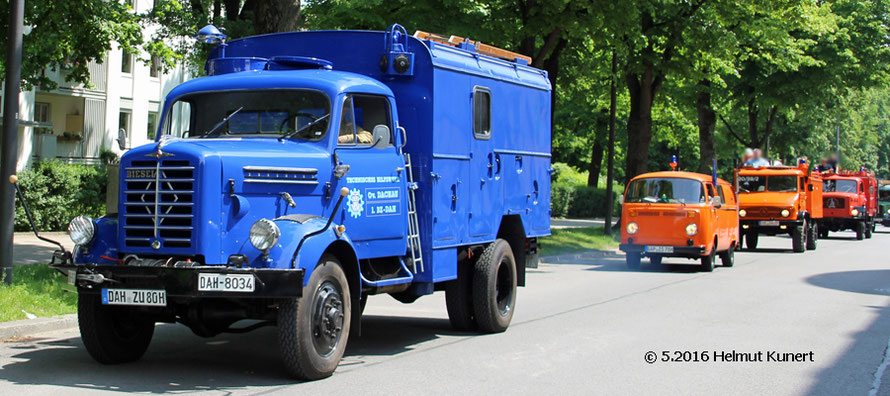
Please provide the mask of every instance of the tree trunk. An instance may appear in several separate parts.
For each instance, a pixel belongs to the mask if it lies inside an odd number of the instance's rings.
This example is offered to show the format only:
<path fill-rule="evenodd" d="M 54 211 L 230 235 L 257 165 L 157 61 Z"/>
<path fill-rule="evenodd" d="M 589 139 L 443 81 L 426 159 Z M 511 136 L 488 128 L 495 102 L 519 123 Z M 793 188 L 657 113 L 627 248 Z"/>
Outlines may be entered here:
<path fill-rule="evenodd" d="M 548 77 L 551 84 L 551 110 L 550 114 L 551 128 L 551 152 L 554 138 L 553 129 L 555 118 L 557 95 L 557 81 L 559 70 L 559 60 L 560 56 L 567 44 L 567 39 L 561 38 L 550 53 L 546 60 L 543 63 L 544 68 L 548 73 Z"/>
<path fill-rule="evenodd" d="M 611 229 L 613 198 L 613 180 L 614 160 L 615 138 L 617 98 L 617 85 L 616 81 L 617 75 L 617 53 L 613 48 L 612 59 L 610 85 L 609 131 L 607 165 L 606 195 L 609 208 L 606 212 L 605 216 L 604 233 L 611 236 Z"/>
<path fill-rule="evenodd" d="M 709 80 L 702 80 L 699 84 L 699 91 L 697 97 L 697 107 L 698 124 L 700 143 L 700 161 L 698 169 L 699 173 L 710 174 L 710 169 L 716 156 L 715 138 L 714 133 L 716 125 L 716 114 L 713 109 L 711 103 L 711 95 L 710 91 L 711 83 Z"/>
<path fill-rule="evenodd" d="M 222 8 L 222 0 L 214 0 L 213 2 L 213 6 L 211 23 L 216 25 L 220 23 L 221 21 L 220 20 Z"/>
<path fill-rule="evenodd" d="M 232 21 L 237 20 L 239 16 L 241 1 L 239 0 L 224 0 L 225 12 L 225 16 L 227 20 Z"/>
<path fill-rule="evenodd" d="M 654 76 L 654 72 L 651 67 L 640 74 L 630 74 L 626 77 L 630 101 L 630 106 L 627 124 L 628 148 L 626 163 L 625 181 L 629 181 L 633 177 L 647 171 L 652 132 L 652 108 L 658 85 L 657 80 Z"/>
<path fill-rule="evenodd" d="M 589 172 L 587 185 L 591 187 L 597 188 L 602 166 L 602 161 L 604 157 L 604 147 L 601 139 L 597 136 L 596 140 L 592 147 L 591 154 L 591 162 L 589 168 Z"/>
<path fill-rule="evenodd" d="M 752 148 L 759 148 L 761 143 L 759 137 L 758 119 L 759 111 L 754 99 L 752 95 L 747 105 L 748 120 L 749 138 Z"/>
<path fill-rule="evenodd" d="M 299 29 L 301 17 L 301 0 L 267 0 L 257 2 L 255 6 L 253 18 L 254 28 L 256 34 L 262 34 L 297 31 Z"/>

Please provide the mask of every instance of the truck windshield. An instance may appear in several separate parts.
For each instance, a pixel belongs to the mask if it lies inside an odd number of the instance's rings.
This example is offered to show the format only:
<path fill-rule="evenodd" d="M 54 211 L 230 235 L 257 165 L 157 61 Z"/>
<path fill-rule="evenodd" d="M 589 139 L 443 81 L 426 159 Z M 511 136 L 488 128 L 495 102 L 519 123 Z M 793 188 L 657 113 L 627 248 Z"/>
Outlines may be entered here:
<path fill-rule="evenodd" d="M 208 92 L 192 94 L 180 98 L 169 109 L 165 123 L 165 134 L 188 138 L 228 136 L 279 136 L 292 135 L 296 139 L 308 141 L 319 141 L 327 134 L 330 109 L 330 101 L 323 93 L 312 90 L 265 90 L 261 91 L 240 91 Z"/>
<path fill-rule="evenodd" d="M 885 185 L 880 187 L 879 192 L 879 199 L 882 201 L 890 201 L 890 185 Z"/>
<path fill-rule="evenodd" d="M 774 175 L 770 176 L 758 175 L 739 175 L 738 178 L 740 192 L 763 192 L 767 191 L 774 192 L 796 192 L 798 189 L 798 177 L 793 175 Z"/>
<path fill-rule="evenodd" d="M 857 182 L 854 180 L 824 180 L 823 192 L 833 192 L 856 193 L 857 191 Z"/>
<path fill-rule="evenodd" d="M 700 181 L 692 179 L 676 178 L 641 178 L 633 181 L 628 188 L 625 202 L 634 203 L 644 202 L 647 203 L 672 203 L 693 204 L 704 203 L 705 199 L 704 186 Z"/>

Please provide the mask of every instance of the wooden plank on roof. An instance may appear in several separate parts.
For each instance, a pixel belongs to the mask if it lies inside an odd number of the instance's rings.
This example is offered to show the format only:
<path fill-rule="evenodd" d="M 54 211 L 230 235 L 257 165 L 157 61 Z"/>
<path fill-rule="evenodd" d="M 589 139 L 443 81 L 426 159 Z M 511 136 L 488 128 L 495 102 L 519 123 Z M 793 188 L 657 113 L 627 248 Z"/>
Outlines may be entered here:
<path fill-rule="evenodd" d="M 470 40 L 462 37 L 453 35 L 447 37 L 442 35 L 421 31 L 416 31 L 414 37 L 423 40 L 428 40 L 442 44 L 449 45 L 455 47 L 464 42 L 468 42 L 476 47 L 476 52 L 482 54 L 511 61 L 518 59 L 523 60 L 530 65 L 532 61 L 531 57 L 518 53 L 490 45 L 477 41 Z"/>

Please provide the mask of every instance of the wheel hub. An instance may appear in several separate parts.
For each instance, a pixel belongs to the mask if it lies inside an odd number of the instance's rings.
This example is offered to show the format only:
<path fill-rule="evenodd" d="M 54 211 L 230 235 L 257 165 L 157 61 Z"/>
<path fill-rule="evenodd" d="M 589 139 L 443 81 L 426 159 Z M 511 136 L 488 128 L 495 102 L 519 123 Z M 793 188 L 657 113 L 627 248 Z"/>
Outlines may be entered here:
<path fill-rule="evenodd" d="M 313 299 L 314 303 L 312 317 L 313 344 L 319 354 L 323 356 L 329 355 L 338 345 L 341 337 L 344 319 L 342 298 L 339 289 L 329 282 L 326 282 L 318 288 Z"/>

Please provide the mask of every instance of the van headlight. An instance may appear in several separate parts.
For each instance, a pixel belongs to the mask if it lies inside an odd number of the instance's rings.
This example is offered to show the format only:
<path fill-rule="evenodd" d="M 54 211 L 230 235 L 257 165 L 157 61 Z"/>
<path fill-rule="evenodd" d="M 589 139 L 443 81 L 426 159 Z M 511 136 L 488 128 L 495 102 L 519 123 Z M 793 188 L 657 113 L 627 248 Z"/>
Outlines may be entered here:
<path fill-rule="evenodd" d="M 787 209 L 785 209 L 780 212 L 780 213 L 782 217 L 789 217 L 790 215 L 790 211 Z"/>
<path fill-rule="evenodd" d="M 741 217 L 745 217 L 747 215 L 747 211 L 743 209 L 739 210 L 739 216 Z"/>
<path fill-rule="evenodd" d="M 631 222 L 627 224 L 626 229 L 627 233 L 631 235 L 633 235 L 637 233 L 639 228 L 637 223 L 635 222 Z"/>
<path fill-rule="evenodd" d="M 851 210 L 851 215 L 854 216 L 854 217 L 859 215 L 859 211 L 855 208 Z"/>
<path fill-rule="evenodd" d="M 72 241 L 77 245 L 85 245 L 91 242 L 95 236 L 96 232 L 96 227 L 92 218 L 88 216 L 80 215 L 71 220 L 68 227 L 68 233 Z"/>
<path fill-rule="evenodd" d="M 249 238 L 252 245 L 259 250 L 266 251 L 276 244 L 280 236 L 280 230 L 276 224 L 270 220 L 263 218 L 254 223 L 251 227 L 249 233 Z"/>
<path fill-rule="evenodd" d="M 686 226 L 685 231 L 688 236 L 693 236 L 697 234 L 698 230 L 698 227 L 696 223 L 691 223 Z"/>

